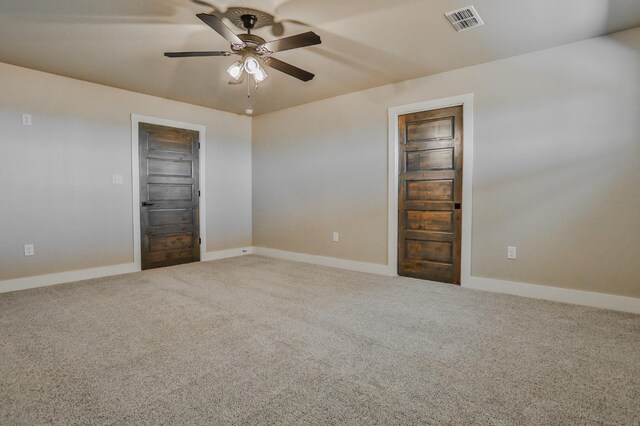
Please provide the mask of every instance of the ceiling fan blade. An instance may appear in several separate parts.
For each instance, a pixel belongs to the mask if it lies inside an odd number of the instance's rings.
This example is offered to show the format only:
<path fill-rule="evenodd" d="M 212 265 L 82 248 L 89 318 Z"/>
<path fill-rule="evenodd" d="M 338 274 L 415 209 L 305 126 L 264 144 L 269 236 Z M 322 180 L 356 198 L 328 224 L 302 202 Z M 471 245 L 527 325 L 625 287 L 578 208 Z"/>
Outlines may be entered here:
<path fill-rule="evenodd" d="M 306 82 L 314 78 L 315 75 L 309 72 L 277 59 L 272 57 L 268 57 L 270 58 L 265 58 L 265 62 L 268 66 L 296 78 Z"/>
<path fill-rule="evenodd" d="M 219 56 L 230 56 L 231 54 L 230 52 L 222 51 L 197 51 L 195 52 L 166 52 L 164 55 L 171 58 L 190 57 L 198 57 Z"/>
<path fill-rule="evenodd" d="M 201 0 L 190 0 L 194 3 L 203 6 L 208 7 L 214 10 L 216 9 L 213 5 L 205 1 Z"/>
<path fill-rule="evenodd" d="M 316 45 L 321 43 L 321 38 L 313 32 L 304 33 L 264 43 L 262 46 L 272 52 L 279 52 L 292 49 Z"/>
<path fill-rule="evenodd" d="M 232 44 L 242 45 L 243 41 L 228 27 L 223 23 L 221 19 L 214 15 L 204 13 L 200 13 L 196 15 L 199 18 Z"/>

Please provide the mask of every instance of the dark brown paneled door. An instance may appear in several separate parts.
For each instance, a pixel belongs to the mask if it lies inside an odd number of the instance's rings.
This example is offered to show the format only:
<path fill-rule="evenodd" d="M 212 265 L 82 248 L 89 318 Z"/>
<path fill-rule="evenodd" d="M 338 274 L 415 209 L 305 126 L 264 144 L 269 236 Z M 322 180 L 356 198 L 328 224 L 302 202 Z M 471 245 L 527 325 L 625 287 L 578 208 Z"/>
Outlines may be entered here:
<path fill-rule="evenodd" d="M 462 132 L 462 107 L 447 108 L 399 116 L 399 160 L 398 271 L 399 275 L 449 283 L 460 284 L 461 240 L 462 164 L 463 137 Z"/>
<path fill-rule="evenodd" d="M 139 130 L 141 243 L 142 270 L 198 261 L 200 260 L 199 213 L 199 132 L 144 123 L 139 123 Z"/>

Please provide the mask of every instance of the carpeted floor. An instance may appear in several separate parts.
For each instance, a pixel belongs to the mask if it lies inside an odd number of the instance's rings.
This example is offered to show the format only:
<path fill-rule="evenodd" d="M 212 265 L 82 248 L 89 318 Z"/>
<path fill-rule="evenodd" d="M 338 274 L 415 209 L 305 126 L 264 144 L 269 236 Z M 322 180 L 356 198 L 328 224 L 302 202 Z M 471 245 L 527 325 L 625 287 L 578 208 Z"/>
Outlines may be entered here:
<path fill-rule="evenodd" d="M 27 424 L 368 424 L 640 424 L 640 316 L 635 315 L 482 292 L 405 278 L 391 278 L 253 256 L 246 256 L 0 295 L 0 425 Z"/>

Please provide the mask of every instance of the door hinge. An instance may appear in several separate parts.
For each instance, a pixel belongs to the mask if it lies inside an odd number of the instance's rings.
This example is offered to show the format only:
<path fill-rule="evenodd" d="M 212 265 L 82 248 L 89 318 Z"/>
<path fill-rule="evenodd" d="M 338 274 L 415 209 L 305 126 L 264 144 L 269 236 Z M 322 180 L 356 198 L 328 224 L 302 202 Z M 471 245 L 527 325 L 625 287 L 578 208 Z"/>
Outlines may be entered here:
<path fill-rule="evenodd" d="M 198 195 L 200 198 L 201 194 L 200 189 L 198 192 Z"/>
<path fill-rule="evenodd" d="M 201 147 L 201 143 L 198 143 L 198 149 L 202 148 Z"/>
<path fill-rule="evenodd" d="M 199 244 L 201 244 L 201 238 L 199 238 Z"/>

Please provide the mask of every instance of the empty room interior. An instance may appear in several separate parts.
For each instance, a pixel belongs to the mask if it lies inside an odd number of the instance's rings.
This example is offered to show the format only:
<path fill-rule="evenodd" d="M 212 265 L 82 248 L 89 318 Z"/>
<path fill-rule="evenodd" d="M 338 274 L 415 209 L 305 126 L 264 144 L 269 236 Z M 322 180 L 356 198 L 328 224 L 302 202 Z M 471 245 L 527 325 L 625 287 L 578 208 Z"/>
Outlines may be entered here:
<path fill-rule="evenodd" d="M 640 0 L 112 0 L 0 0 L 0 425 L 71 424 L 617 424 L 640 425 Z"/>

